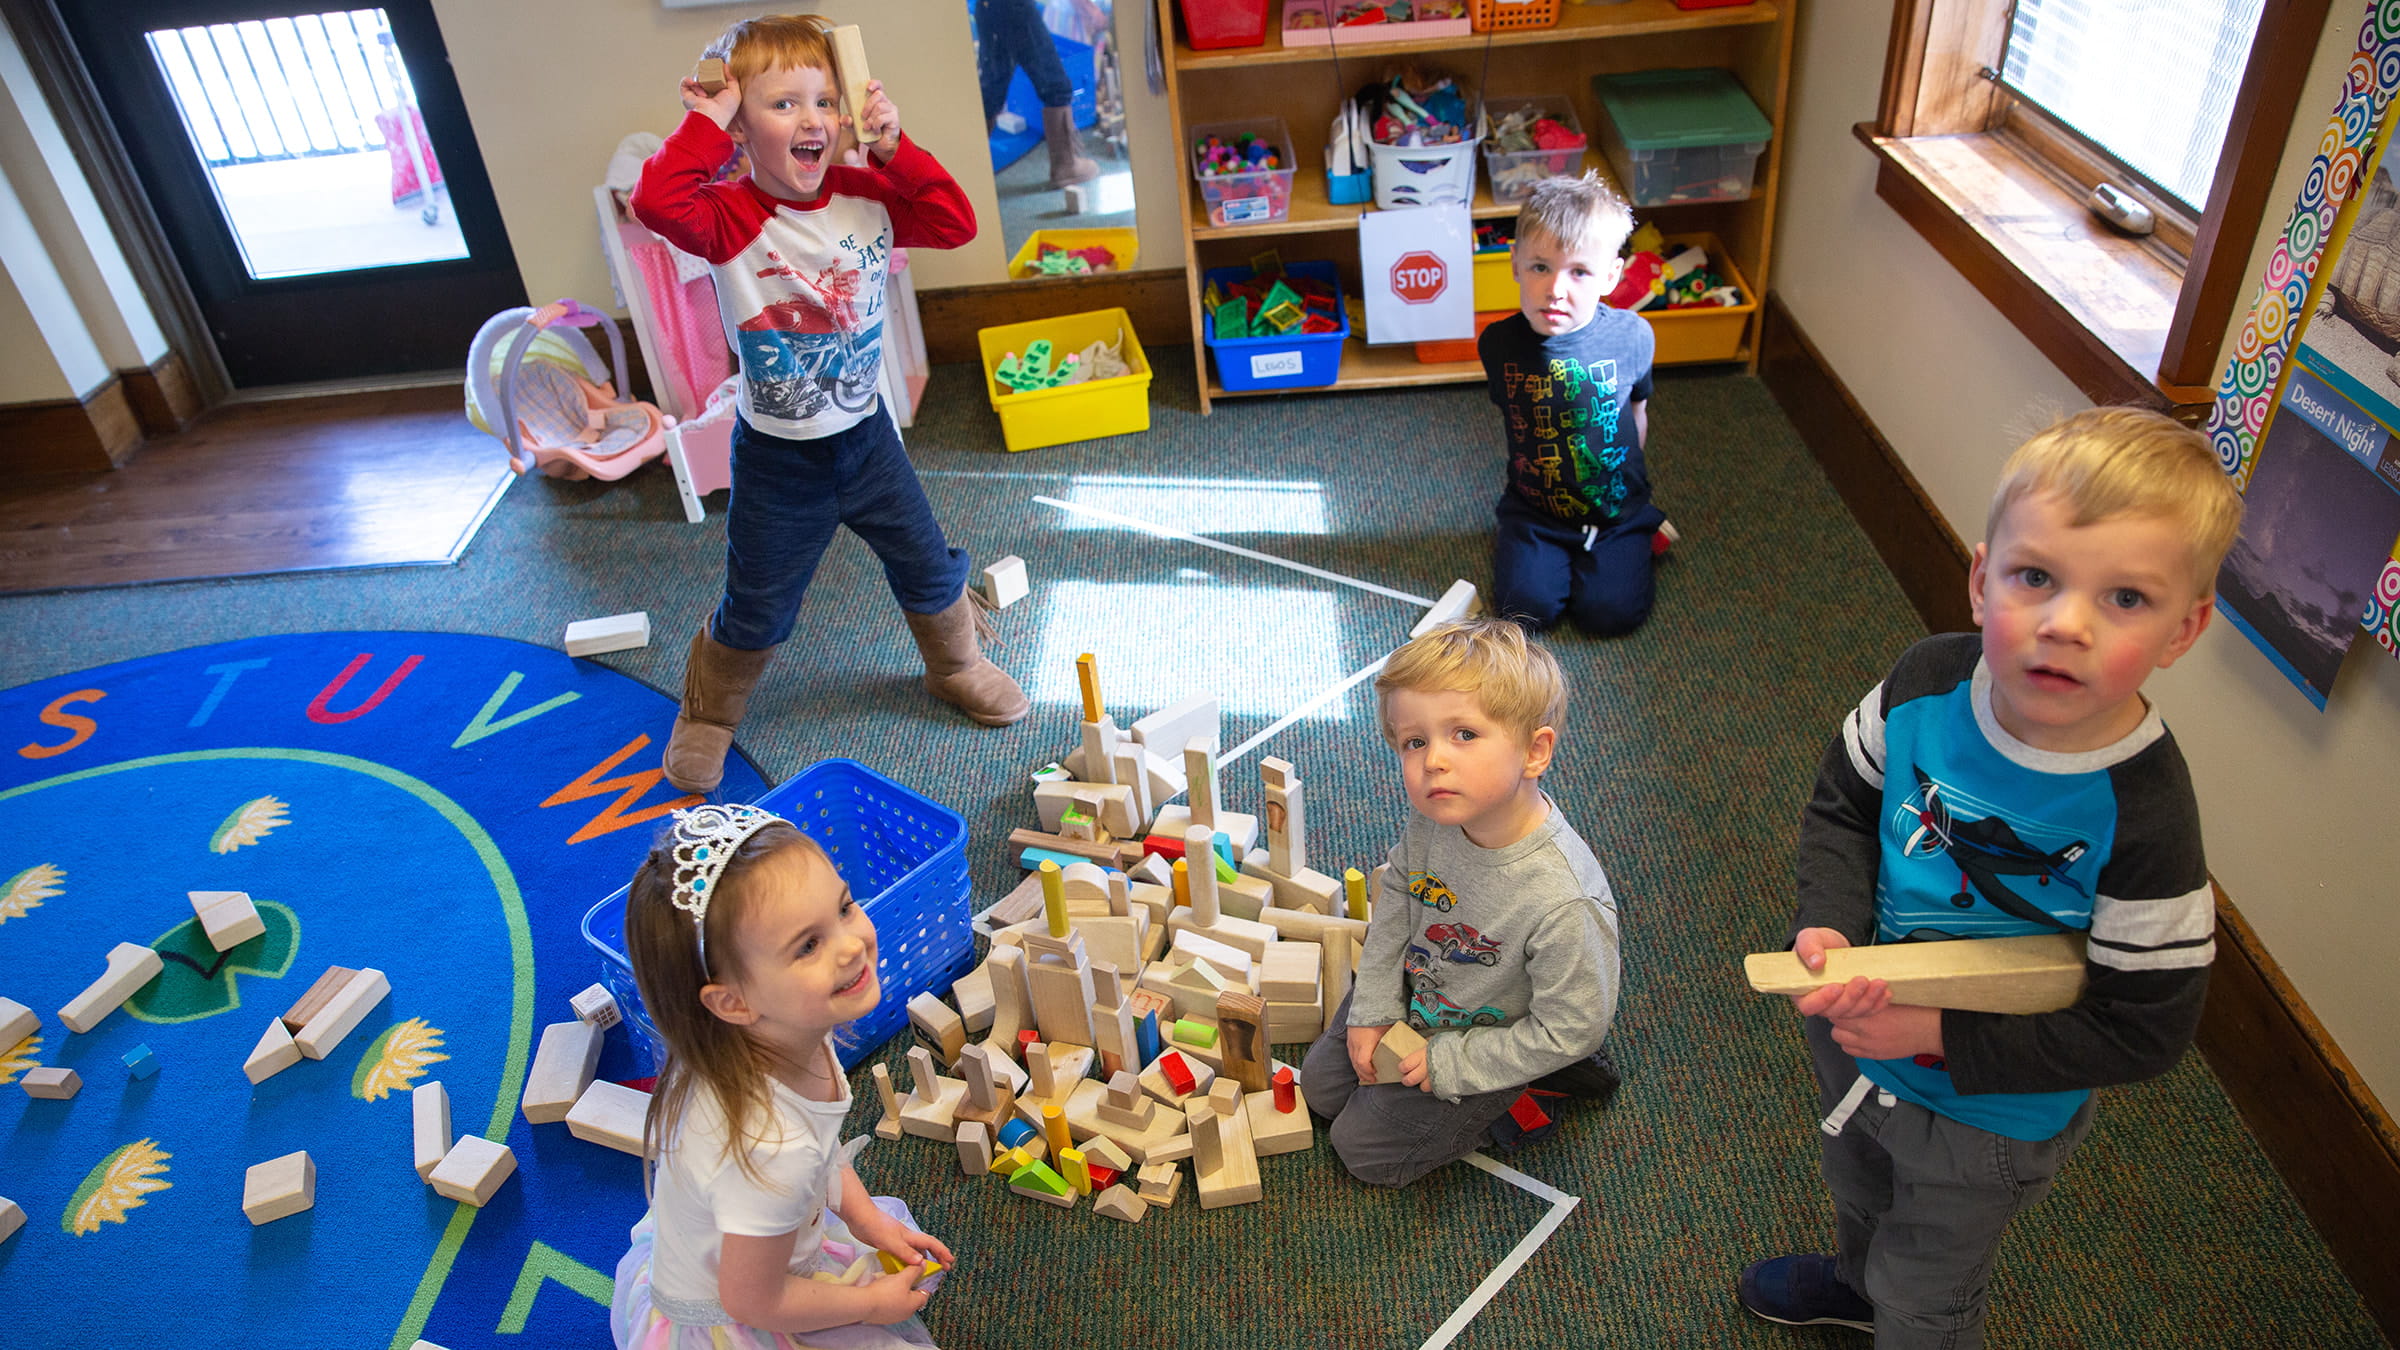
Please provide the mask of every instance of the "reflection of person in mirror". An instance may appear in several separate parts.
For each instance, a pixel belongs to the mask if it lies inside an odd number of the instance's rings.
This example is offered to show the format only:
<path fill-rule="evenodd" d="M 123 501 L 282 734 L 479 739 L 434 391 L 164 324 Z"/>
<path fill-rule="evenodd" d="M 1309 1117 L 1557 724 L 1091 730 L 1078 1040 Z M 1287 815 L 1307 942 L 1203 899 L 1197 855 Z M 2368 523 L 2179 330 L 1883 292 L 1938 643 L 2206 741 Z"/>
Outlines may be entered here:
<path fill-rule="evenodd" d="M 1036 0 L 978 0 L 975 13 L 980 89 L 988 129 L 997 127 L 1012 75 L 1021 66 L 1042 105 L 1044 140 L 1050 163 L 1049 187 L 1058 188 L 1092 179 L 1099 174 L 1099 164 L 1083 154 L 1071 107 L 1073 88 Z M 1088 0 L 1071 0 L 1073 12 L 1089 42 L 1109 31 L 1109 14 Z"/>

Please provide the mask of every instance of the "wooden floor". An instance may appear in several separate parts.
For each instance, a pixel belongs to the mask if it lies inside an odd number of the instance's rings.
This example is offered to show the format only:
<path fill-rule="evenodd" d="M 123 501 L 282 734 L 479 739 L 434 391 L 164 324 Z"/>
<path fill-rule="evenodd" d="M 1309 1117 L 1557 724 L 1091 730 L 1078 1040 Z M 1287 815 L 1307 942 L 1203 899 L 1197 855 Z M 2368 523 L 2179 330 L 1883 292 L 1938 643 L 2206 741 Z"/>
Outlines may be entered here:
<path fill-rule="evenodd" d="M 210 411 L 179 435 L 154 439 L 115 471 L 0 482 L 0 593 L 339 568 L 455 561 L 511 475 L 500 443 L 466 421 L 457 385 L 226 405 Z"/>

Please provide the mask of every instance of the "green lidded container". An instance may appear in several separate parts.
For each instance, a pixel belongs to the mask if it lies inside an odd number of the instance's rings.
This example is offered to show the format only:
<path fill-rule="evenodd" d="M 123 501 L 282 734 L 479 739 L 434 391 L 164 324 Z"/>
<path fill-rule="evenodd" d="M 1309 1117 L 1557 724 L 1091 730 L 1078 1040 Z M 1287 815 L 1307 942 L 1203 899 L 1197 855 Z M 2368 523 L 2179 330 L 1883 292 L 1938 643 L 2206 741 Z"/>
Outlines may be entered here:
<path fill-rule="evenodd" d="M 1652 70 L 1593 76 L 1592 86 L 1601 111 L 1600 140 L 1632 204 L 1642 206 L 1745 200 L 1751 194 L 1757 159 L 1772 137 L 1772 126 L 1730 71 L 1714 68 Z"/>

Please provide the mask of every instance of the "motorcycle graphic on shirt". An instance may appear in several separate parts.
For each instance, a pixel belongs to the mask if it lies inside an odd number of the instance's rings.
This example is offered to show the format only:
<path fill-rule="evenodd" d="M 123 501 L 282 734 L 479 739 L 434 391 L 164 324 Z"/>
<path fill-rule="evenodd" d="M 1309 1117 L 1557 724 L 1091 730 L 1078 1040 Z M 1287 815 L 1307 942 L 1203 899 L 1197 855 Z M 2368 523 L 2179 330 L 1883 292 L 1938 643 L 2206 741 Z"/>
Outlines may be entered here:
<path fill-rule="evenodd" d="M 856 299 L 866 272 L 850 267 L 830 266 L 808 277 L 770 255 L 770 266 L 761 270 L 761 276 L 782 276 L 799 284 L 799 293 L 769 305 L 739 325 L 741 365 L 755 411 L 761 416 L 803 422 L 834 409 L 851 414 L 868 409 L 877 394 L 883 324 L 880 316 L 862 316 Z"/>

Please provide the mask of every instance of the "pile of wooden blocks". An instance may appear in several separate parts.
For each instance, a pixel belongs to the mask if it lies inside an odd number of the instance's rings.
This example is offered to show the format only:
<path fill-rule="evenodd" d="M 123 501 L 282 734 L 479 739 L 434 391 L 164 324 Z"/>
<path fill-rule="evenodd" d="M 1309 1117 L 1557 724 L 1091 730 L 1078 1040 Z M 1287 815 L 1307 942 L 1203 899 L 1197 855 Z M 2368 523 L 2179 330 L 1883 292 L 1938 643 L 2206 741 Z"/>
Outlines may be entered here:
<path fill-rule="evenodd" d="M 1310 1147 L 1314 1129 L 1295 1070 L 1272 1059 L 1271 1044 L 1313 1041 L 1347 993 L 1367 924 L 1367 877 L 1351 868 L 1340 881 L 1308 867 L 1301 781 L 1291 765 L 1269 757 L 1260 764 L 1265 809 L 1253 816 L 1220 808 L 1215 760 L 1220 733 L 1216 699 L 1190 698 L 1120 731 L 1100 703 L 1095 661 L 1078 660 L 1084 703 L 1081 743 L 1032 792 L 1043 828 L 1011 834 L 1031 875 L 988 915 L 995 926 L 987 962 L 952 987 L 957 1008 L 926 992 L 908 1004 L 916 1036 L 905 1094 L 880 1064 L 872 1071 L 885 1114 L 877 1133 L 953 1142 L 967 1175 L 1001 1175 L 1014 1192 L 1070 1208 L 1089 1195 L 1097 1212 L 1131 1221 L 1179 1196 L 1186 1159 L 1202 1209 L 1254 1202 L 1264 1195 L 1257 1159 Z"/>

